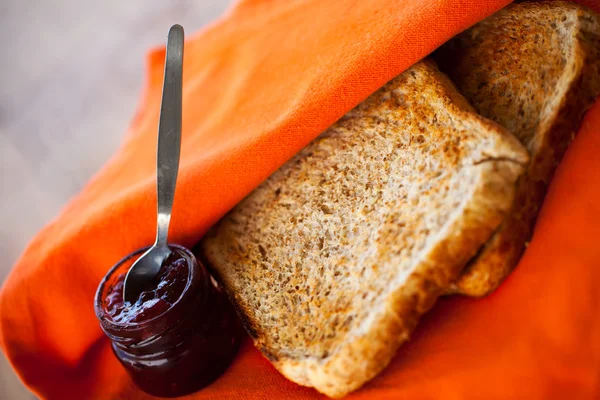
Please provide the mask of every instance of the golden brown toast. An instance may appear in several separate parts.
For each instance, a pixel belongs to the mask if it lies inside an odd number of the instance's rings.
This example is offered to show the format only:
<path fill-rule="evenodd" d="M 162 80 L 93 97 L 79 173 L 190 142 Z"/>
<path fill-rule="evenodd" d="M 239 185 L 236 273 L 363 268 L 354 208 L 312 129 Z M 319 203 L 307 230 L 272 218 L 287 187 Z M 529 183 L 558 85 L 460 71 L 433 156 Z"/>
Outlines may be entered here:
<path fill-rule="evenodd" d="M 450 291 L 481 297 L 493 291 L 514 268 L 532 235 L 534 224 L 549 182 L 568 145 L 578 129 L 584 113 L 591 105 L 600 92 L 600 16 L 583 6 L 563 1 L 532 3 L 526 2 L 509 6 L 459 35 L 441 48 L 436 55 L 441 69 L 448 74 L 461 92 L 481 115 L 497 122 L 517 136 L 530 152 L 531 162 L 525 175 L 520 178 L 511 212 L 497 231 L 470 263 Z"/>

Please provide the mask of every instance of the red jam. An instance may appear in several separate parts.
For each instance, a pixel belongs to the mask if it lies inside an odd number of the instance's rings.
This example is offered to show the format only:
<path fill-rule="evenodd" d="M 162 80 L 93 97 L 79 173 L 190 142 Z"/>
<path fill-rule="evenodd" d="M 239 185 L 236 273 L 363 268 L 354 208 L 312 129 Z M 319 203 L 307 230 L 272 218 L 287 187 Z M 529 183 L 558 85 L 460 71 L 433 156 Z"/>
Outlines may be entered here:
<path fill-rule="evenodd" d="M 141 249 L 123 259 L 111 269 L 100 284 L 96 296 L 95 310 L 102 328 L 111 341 L 114 353 L 138 387 L 150 394 L 163 397 L 176 397 L 194 392 L 211 383 L 226 370 L 237 352 L 243 331 L 232 307 L 221 288 L 189 250 L 183 247 L 172 245 L 173 255 L 166 261 L 156 278 L 155 285 L 142 293 L 134 304 L 123 301 L 123 282 L 125 275 L 133 263 L 147 249 Z"/>
<path fill-rule="evenodd" d="M 165 262 L 156 278 L 154 288 L 142 292 L 137 300 L 134 304 L 123 301 L 123 290 L 126 273 L 121 274 L 116 278 L 116 282 L 111 288 L 106 298 L 106 305 L 107 315 L 113 322 L 121 324 L 135 322 L 142 322 L 157 317 L 169 309 L 179 298 L 183 292 L 187 283 L 188 277 L 188 267 L 185 259 L 178 256 L 178 253 L 174 253 Z"/>

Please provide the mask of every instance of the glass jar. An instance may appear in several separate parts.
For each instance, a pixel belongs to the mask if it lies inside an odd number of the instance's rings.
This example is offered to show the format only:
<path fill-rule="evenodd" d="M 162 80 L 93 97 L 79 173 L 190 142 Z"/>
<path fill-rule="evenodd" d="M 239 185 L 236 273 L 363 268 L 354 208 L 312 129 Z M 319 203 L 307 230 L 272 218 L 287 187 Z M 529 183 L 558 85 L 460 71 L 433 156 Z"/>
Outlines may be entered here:
<path fill-rule="evenodd" d="M 132 265 L 147 248 L 140 249 L 122 259 L 109 271 L 100 284 L 96 294 L 95 311 L 103 330 L 111 341 L 114 353 L 139 388 L 152 395 L 164 397 L 174 397 L 194 392 L 211 383 L 227 369 L 238 350 L 242 334 L 242 328 L 232 307 L 221 288 L 202 264 L 198 262 L 191 251 L 181 246 L 170 245 L 171 249 L 187 263 L 187 281 L 180 297 L 165 310 L 153 317 L 135 322 L 117 322 L 110 316 L 108 295 L 114 292 L 113 288 L 123 280 L 124 276 Z"/>

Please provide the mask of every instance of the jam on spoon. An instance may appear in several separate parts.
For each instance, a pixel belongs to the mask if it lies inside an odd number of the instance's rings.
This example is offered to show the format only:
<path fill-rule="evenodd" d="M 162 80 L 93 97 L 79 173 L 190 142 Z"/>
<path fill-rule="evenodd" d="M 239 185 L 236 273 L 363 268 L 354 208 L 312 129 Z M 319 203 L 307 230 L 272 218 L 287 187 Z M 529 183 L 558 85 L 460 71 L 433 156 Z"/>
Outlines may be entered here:
<path fill-rule="evenodd" d="M 119 275 L 116 282 L 111 288 L 107 296 L 107 315 L 114 323 L 139 323 L 157 317 L 169 309 L 180 297 L 186 286 L 188 275 L 188 269 L 186 261 L 183 257 L 179 257 L 177 252 L 173 252 L 163 264 L 155 280 L 154 288 L 150 288 L 142 292 L 135 303 L 128 302 L 123 300 L 123 288 L 126 274 Z"/>

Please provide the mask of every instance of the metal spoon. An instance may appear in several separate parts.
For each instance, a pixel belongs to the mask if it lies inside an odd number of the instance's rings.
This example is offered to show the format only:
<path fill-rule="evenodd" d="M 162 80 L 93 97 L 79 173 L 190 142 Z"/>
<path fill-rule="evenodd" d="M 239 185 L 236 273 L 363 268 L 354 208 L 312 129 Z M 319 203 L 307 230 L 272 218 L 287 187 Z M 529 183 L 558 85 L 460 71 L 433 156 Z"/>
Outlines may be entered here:
<path fill-rule="evenodd" d="M 124 282 L 124 300 L 135 303 L 141 292 L 151 285 L 164 262 L 172 252 L 168 245 L 167 239 L 178 172 L 180 154 L 182 107 L 182 84 L 184 36 L 184 29 L 179 25 L 173 25 L 169 31 L 167 40 L 164 79 L 160 117 L 158 131 L 157 166 L 157 191 L 158 207 L 156 240 L 153 246 L 134 263 L 128 272 Z"/>

